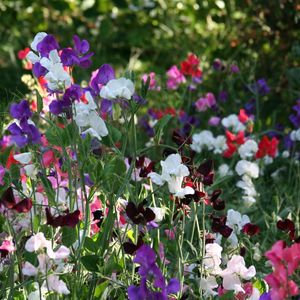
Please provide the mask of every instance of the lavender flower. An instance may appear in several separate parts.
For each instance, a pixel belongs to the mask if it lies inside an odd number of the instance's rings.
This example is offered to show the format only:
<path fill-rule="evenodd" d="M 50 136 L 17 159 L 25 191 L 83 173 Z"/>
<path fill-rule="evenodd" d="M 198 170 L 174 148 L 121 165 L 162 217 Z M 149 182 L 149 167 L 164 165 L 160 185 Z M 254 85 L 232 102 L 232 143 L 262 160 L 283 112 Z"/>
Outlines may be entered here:
<path fill-rule="evenodd" d="M 297 104 L 293 106 L 293 110 L 297 113 L 295 114 L 291 114 L 289 117 L 289 119 L 293 124 L 295 128 L 299 128 L 300 126 L 300 99 L 298 99 L 297 102 Z"/>
<path fill-rule="evenodd" d="M 115 73 L 113 68 L 108 64 L 105 64 L 101 66 L 97 71 L 93 72 L 92 77 L 90 83 L 91 88 L 95 91 L 96 94 L 99 94 L 100 91 L 103 85 L 104 85 L 109 81 L 113 79 L 115 79 Z"/>

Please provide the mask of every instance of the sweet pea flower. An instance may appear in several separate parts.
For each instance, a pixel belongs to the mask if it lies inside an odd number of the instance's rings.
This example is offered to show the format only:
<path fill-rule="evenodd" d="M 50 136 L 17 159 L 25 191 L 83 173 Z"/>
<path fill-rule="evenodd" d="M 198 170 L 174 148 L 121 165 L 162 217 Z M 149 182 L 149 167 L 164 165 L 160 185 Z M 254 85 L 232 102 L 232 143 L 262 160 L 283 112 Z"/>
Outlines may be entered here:
<path fill-rule="evenodd" d="M 172 90 L 176 90 L 180 84 L 187 82 L 184 76 L 178 68 L 174 64 L 167 72 L 167 78 L 168 76 L 167 84 L 167 88 Z"/>
<path fill-rule="evenodd" d="M 210 108 L 217 104 L 216 103 L 215 96 L 214 97 L 213 93 L 207 93 L 204 98 L 200 98 L 195 102 L 195 106 L 197 110 L 197 111 L 202 112 L 206 111 L 209 107 Z"/>
<path fill-rule="evenodd" d="M 206 278 L 201 278 L 200 282 L 200 286 L 204 291 L 204 297 L 214 296 L 218 295 L 218 292 L 213 290 L 218 287 L 218 284 L 215 277 L 213 276 L 209 276 Z"/>
<path fill-rule="evenodd" d="M 234 114 L 232 114 L 228 116 L 224 118 L 223 118 L 221 122 L 224 127 L 226 128 L 230 128 L 235 132 L 244 131 L 246 129 L 245 125 L 241 122 L 239 120 L 238 116 Z"/>
<path fill-rule="evenodd" d="M 100 97 L 105 99 L 109 99 L 112 100 L 120 98 L 124 98 L 128 100 L 133 96 L 135 90 L 133 82 L 129 79 L 122 77 L 123 78 L 115 79 L 111 79 L 105 86 L 101 88 L 100 93 Z"/>
<path fill-rule="evenodd" d="M 257 164 L 255 163 L 244 160 L 240 160 L 237 164 L 235 168 L 236 172 L 241 176 L 245 174 L 252 178 L 258 178 L 259 174 L 259 168 Z"/>
<path fill-rule="evenodd" d="M 191 187 L 187 186 L 183 188 L 182 185 L 184 177 L 188 176 L 190 174 L 188 169 L 182 162 L 181 156 L 178 154 L 172 154 L 167 157 L 165 161 L 161 161 L 162 173 L 161 175 L 151 171 L 148 175 L 154 183 L 158 185 L 163 185 L 166 181 L 168 184 L 169 192 L 180 198 L 184 198 L 187 194 L 194 194 L 194 190 Z"/>
<path fill-rule="evenodd" d="M 52 274 L 48 276 L 47 276 L 45 285 L 49 290 L 50 291 L 54 291 L 60 294 L 66 295 L 70 294 L 70 292 L 67 287 L 64 281 L 58 279 L 60 278 L 56 275 Z"/>
<path fill-rule="evenodd" d="M 243 159 L 252 158 L 258 150 L 258 145 L 254 140 L 250 139 L 243 144 L 239 147 L 238 152 L 241 158 Z"/>
<path fill-rule="evenodd" d="M 26 152 L 24 153 L 16 154 L 14 155 L 14 159 L 20 163 L 25 165 L 30 163 L 30 162 L 32 158 L 32 156 L 30 152 Z"/>
<path fill-rule="evenodd" d="M 223 285 L 224 289 L 228 290 L 232 290 L 236 293 L 242 292 L 245 293 L 245 290 L 243 289 L 241 279 L 248 280 L 249 280 L 255 276 L 256 272 L 255 267 L 253 266 L 248 267 L 250 268 L 246 268 L 244 258 L 241 256 L 237 255 L 233 255 L 231 259 L 229 260 L 227 264 L 227 268 L 218 273 L 223 279 Z"/>

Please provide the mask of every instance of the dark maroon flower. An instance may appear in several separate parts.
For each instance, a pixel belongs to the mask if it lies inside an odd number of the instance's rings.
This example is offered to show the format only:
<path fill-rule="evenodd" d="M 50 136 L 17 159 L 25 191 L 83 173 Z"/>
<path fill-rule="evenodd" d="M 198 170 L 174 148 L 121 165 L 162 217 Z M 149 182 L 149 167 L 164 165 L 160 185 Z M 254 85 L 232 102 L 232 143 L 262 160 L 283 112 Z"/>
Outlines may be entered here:
<path fill-rule="evenodd" d="M 294 222 L 289 219 L 284 219 L 286 220 L 279 220 L 277 223 L 277 228 L 280 230 L 285 231 L 289 233 L 289 236 L 291 240 L 295 240 L 295 226 Z"/>
<path fill-rule="evenodd" d="M 240 250 L 240 255 L 244 257 L 246 254 L 246 248 L 245 247 L 241 247 Z"/>
<path fill-rule="evenodd" d="M 285 219 L 283 220 L 279 220 L 277 223 L 277 228 L 283 231 L 291 231 L 295 230 L 295 227 L 294 222 L 289 219 Z"/>
<path fill-rule="evenodd" d="M 215 189 L 209 199 L 212 204 L 213 208 L 216 210 L 223 210 L 225 207 L 225 201 L 219 198 L 219 197 L 222 192 L 221 188 L 216 190 Z"/>
<path fill-rule="evenodd" d="M 1 204 L 6 207 L 6 208 L 15 210 L 20 213 L 27 213 L 32 207 L 32 200 L 28 198 L 25 198 L 20 201 L 17 204 L 14 196 L 12 187 L 9 187 L 3 194 L 0 200 L 0 204 Z"/>
<path fill-rule="evenodd" d="M 149 208 L 144 208 L 144 207 L 146 204 L 146 199 L 137 206 L 132 202 L 129 202 L 126 207 L 126 212 L 127 216 L 131 219 L 133 223 L 138 224 L 145 224 L 154 220 L 155 218 L 155 213 Z"/>
<path fill-rule="evenodd" d="M 131 240 L 128 242 L 124 242 L 123 245 L 124 250 L 126 254 L 128 254 L 132 255 L 144 244 L 143 240 L 143 236 L 141 235 L 139 235 L 138 239 L 137 244 L 134 244 Z"/>
<path fill-rule="evenodd" d="M 244 225 L 242 230 L 243 232 L 244 233 L 250 236 L 252 236 L 258 234 L 260 232 L 260 228 L 256 225 L 254 224 L 248 223 Z"/>
<path fill-rule="evenodd" d="M 93 221 L 97 221 L 96 225 L 99 229 L 100 228 L 104 218 L 103 211 L 101 210 L 97 210 L 93 212 L 93 217 L 94 217 Z"/>
<path fill-rule="evenodd" d="M 65 226 L 74 228 L 78 223 L 79 221 L 80 212 L 81 211 L 77 210 L 72 213 L 69 213 L 68 211 L 63 215 L 59 215 L 56 217 L 54 217 L 51 213 L 49 208 L 46 208 L 46 212 L 47 224 L 52 226 L 55 228 L 61 226 L 61 227 Z"/>
<path fill-rule="evenodd" d="M 208 186 L 212 185 L 214 178 L 213 161 L 211 160 L 206 160 L 205 162 L 200 165 L 196 171 L 196 174 L 200 177 L 203 184 Z"/>
<path fill-rule="evenodd" d="M 216 217 L 218 216 L 212 216 L 212 231 L 216 233 L 220 233 L 224 238 L 228 238 L 231 234 L 233 230 L 233 229 L 226 225 L 226 216 Z"/>

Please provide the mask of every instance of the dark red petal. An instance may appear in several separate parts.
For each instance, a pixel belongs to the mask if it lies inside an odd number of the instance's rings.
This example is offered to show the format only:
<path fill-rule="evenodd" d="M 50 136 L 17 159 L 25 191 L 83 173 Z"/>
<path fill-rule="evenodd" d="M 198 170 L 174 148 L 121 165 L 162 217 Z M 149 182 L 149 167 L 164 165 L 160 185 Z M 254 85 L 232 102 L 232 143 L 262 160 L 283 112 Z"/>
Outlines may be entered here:
<path fill-rule="evenodd" d="M 20 213 L 27 213 L 32 207 L 32 200 L 28 198 L 26 198 L 24 199 L 15 205 L 14 204 L 13 209 Z"/>
<path fill-rule="evenodd" d="M 146 208 L 144 215 L 144 217 L 147 223 L 152 221 L 154 220 L 156 216 L 154 212 L 149 208 Z"/>
<path fill-rule="evenodd" d="M 128 202 L 128 203 L 125 210 L 128 217 L 133 220 L 135 216 L 136 217 L 139 213 L 138 210 L 136 206 L 133 202 Z"/>
<path fill-rule="evenodd" d="M 4 205 L 7 208 L 11 209 L 16 203 L 14 196 L 12 187 L 9 187 L 2 195 L 1 200 L 0 198 L 0 203 Z"/>
<path fill-rule="evenodd" d="M 259 233 L 260 232 L 260 228 L 256 225 L 254 224 L 248 223 L 244 225 L 242 231 L 246 234 L 250 236 L 252 236 Z"/>
<path fill-rule="evenodd" d="M 283 231 L 291 231 L 295 230 L 295 227 L 294 222 L 289 219 L 284 219 L 286 220 L 279 220 L 277 223 L 277 228 Z"/>
<path fill-rule="evenodd" d="M 213 161 L 211 160 L 207 160 L 199 166 L 197 170 L 197 171 L 205 177 L 209 175 L 213 170 Z"/>

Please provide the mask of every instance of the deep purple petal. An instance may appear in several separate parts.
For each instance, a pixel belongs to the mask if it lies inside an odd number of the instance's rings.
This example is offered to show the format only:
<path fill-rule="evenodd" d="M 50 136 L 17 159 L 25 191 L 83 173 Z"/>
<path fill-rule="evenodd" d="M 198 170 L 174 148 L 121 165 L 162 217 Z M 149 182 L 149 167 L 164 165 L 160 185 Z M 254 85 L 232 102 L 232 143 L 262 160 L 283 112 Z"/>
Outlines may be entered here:
<path fill-rule="evenodd" d="M 180 282 L 175 278 L 171 278 L 169 282 L 167 288 L 167 294 L 175 294 L 180 291 Z"/>

